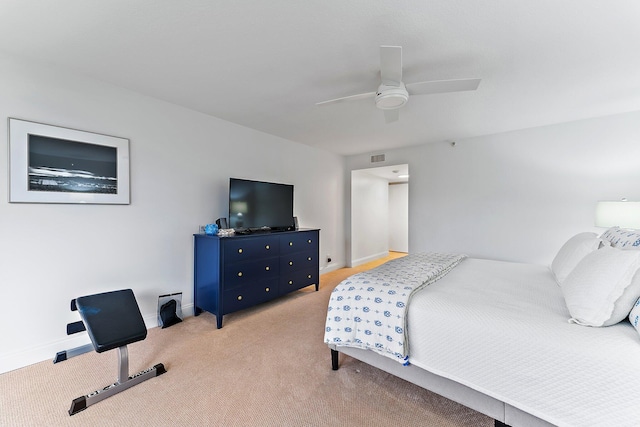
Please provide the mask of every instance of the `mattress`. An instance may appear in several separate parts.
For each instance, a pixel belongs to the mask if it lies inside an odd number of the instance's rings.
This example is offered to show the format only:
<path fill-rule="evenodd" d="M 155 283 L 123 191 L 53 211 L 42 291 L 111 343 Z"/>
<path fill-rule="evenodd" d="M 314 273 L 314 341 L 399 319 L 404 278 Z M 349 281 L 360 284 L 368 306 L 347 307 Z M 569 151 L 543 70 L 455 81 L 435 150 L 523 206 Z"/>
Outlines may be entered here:
<path fill-rule="evenodd" d="M 468 258 L 462 262 L 445 277 L 414 295 L 408 308 L 409 363 L 472 388 L 558 426 L 637 426 L 640 422 L 640 337 L 628 321 L 604 328 L 593 328 L 568 323 L 569 316 L 561 291 L 548 267 L 534 265 Z"/>

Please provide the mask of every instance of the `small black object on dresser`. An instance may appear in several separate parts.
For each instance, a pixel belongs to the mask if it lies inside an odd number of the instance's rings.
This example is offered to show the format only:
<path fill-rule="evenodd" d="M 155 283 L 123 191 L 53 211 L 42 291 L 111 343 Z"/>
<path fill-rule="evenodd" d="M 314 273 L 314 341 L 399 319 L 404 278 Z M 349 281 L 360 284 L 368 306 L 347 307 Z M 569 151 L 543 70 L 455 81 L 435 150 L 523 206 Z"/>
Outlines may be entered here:
<path fill-rule="evenodd" d="M 219 229 L 227 229 L 228 227 L 227 218 L 218 218 L 216 221 L 216 225 L 217 225 Z"/>
<path fill-rule="evenodd" d="M 260 233 L 222 237 L 199 234 L 194 235 L 194 310 L 196 316 L 204 310 L 216 315 L 217 328 L 221 328 L 223 315 L 256 305 L 308 286 L 315 285 L 316 292 L 319 288 L 319 229 L 307 229 L 306 230 Z"/>

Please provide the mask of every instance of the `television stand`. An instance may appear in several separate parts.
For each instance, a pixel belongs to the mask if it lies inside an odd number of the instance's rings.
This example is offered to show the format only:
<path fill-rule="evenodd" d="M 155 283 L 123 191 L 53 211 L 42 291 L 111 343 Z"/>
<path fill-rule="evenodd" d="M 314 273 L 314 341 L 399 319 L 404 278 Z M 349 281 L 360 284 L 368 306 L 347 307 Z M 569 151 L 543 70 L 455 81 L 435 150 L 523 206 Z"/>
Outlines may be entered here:
<path fill-rule="evenodd" d="M 222 237 L 199 234 L 194 235 L 194 297 L 195 315 L 199 315 L 203 310 L 216 315 L 217 328 L 221 328 L 223 315 L 247 308 L 314 284 L 315 290 L 319 290 L 319 229 L 307 229 L 307 230 L 274 232 L 264 231 Z"/>

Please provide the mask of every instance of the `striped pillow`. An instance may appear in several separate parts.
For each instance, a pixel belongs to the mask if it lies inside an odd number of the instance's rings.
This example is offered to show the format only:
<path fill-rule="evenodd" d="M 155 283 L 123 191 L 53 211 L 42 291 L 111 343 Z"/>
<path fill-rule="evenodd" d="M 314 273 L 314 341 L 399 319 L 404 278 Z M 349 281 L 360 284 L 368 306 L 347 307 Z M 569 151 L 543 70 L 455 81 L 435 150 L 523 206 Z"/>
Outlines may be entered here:
<path fill-rule="evenodd" d="M 601 235 L 601 239 L 611 242 L 611 246 L 622 249 L 640 249 L 640 230 L 628 229 L 624 229 L 617 227 L 612 227 L 606 231 Z"/>
<path fill-rule="evenodd" d="M 639 298 L 630 312 L 629 316 L 629 320 L 634 327 L 638 332 L 640 335 L 640 298 Z"/>

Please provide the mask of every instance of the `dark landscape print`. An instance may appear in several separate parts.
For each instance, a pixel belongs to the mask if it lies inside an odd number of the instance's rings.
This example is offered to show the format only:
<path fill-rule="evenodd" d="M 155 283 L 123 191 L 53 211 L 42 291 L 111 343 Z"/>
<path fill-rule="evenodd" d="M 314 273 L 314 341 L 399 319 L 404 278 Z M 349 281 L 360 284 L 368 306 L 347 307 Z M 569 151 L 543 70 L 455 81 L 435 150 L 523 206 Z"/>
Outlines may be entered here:
<path fill-rule="evenodd" d="M 117 194 L 117 148 L 60 139 L 36 135 L 29 135 L 28 140 L 28 191 L 34 191 L 55 192 Z"/>

